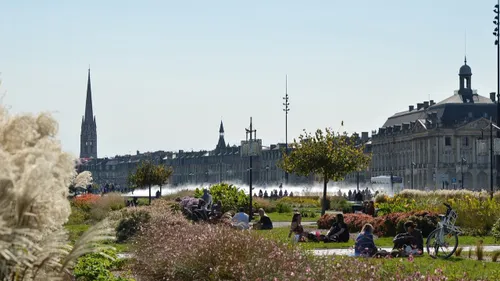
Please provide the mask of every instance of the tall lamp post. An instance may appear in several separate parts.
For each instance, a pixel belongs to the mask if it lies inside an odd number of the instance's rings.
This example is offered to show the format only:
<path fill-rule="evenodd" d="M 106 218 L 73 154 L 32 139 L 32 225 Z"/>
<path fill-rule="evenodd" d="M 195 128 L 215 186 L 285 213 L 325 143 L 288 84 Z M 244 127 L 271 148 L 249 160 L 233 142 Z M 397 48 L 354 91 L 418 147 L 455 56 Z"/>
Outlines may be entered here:
<path fill-rule="evenodd" d="M 466 159 L 462 157 L 461 162 L 461 189 L 464 189 L 464 175 L 463 166 L 467 163 Z"/>
<path fill-rule="evenodd" d="M 412 162 L 411 165 L 411 188 L 413 191 L 414 187 L 414 167 L 416 166 L 415 162 Z"/>
<path fill-rule="evenodd" d="M 249 220 L 251 221 L 253 218 L 252 202 L 253 196 L 252 184 L 253 176 L 252 178 L 253 170 L 253 152 L 254 154 L 253 147 L 254 147 L 253 142 L 256 141 L 256 131 L 253 127 L 252 122 L 252 117 L 250 117 L 250 124 L 249 129 L 245 129 L 246 131 L 246 139 L 248 140 L 249 154 Z"/>
<path fill-rule="evenodd" d="M 494 6 L 494 10 L 495 16 L 493 22 L 495 26 L 493 34 L 495 38 L 494 44 L 496 45 L 497 57 L 497 112 L 497 116 L 496 123 L 499 124 L 500 122 L 500 22 L 499 18 L 500 4 L 500 0 L 498 0 L 496 5 Z M 496 178 L 497 185 L 500 184 L 500 158 L 498 155 L 496 158 L 497 180 Z M 497 130 L 497 138 L 500 138 L 500 131 Z M 491 196 L 493 196 L 493 189 L 490 191 L 492 192 Z M 493 165 L 493 161 L 492 163 L 491 165 Z M 491 180 L 490 178 L 491 182 L 494 182 Z"/>
<path fill-rule="evenodd" d="M 287 91 L 287 74 L 286 76 L 285 95 L 283 98 L 284 102 L 283 104 L 285 108 L 283 110 L 285 113 L 285 153 L 288 154 L 288 147 L 287 134 L 288 120 L 289 104 L 289 97 Z M 289 172 L 285 171 L 285 184 L 288 184 L 288 173 Z"/>

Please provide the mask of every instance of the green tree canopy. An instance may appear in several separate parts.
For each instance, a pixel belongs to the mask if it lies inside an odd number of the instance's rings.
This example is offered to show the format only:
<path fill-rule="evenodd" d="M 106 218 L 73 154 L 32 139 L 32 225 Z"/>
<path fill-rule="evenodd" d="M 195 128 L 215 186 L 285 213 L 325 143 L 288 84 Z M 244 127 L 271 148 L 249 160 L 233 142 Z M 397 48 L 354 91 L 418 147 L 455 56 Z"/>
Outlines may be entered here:
<path fill-rule="evenodd" d="M 156 165 L 152 162 L 148 160 L 144 160 L 146 161 L 141 161 L 139 165 L 134 173 L 129 174 L 128 180 L 130 185 L 134 188 L 149 187 L 149 203 L 151 203 L 151 185 L 160 185 L 160 194 L 162 185 L 166 184 L 173 171 L 170 166 L 168 168 L 163 165 Z"/>
<path fill-rule="evenodd" d="M 294 173 L 303 176 L 308 176 L 312 174 L 322 175 L 324 184 L 322 214 L 325 214 L 327 203 L 326 197 L 327 191 L 327 185 L 330 180 L 335 181 L 342 181 L 347 174 L 366 168 L 369 164 L 371 156 L 364 153 L 364 146 L 357 143 L 357 136 L 337 133 L 327 128 L 324 132 L 318 128 L 315 134 L 305 132 L 296 140 L 290 145 L 291 149 L 289 153 L 284 155 L 282 160 L 279 165 L 283 169 L 289 173 Z"/>

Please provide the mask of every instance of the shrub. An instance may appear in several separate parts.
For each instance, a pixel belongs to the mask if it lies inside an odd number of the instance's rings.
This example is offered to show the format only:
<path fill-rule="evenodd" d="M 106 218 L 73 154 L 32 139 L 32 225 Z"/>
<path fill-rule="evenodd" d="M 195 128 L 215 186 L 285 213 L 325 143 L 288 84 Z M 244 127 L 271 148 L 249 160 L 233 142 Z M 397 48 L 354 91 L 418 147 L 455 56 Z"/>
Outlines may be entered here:
<path fill-rule="evenodd" d="M 317 217 L 317 213 L 313 211 L 309 210 L 301 210 L 300 213 L 302 217 L 306 218 L 310 217 L 308 218 L 313 218 Z"/>
<path fill-rule="evenodd" d="M 287 196 L 288 197 L 283 197 L 277 200 L 277 202 L 280 202 L 285 203 L 292 206 L 292 207 L 299 208 L 310 208 L 321 207 L 317 196 L 310 196 L 306 197 L 306 196 L 295 197 L 291 197 Z"/>
<path fill-rule="evenodd" d="M 70 215 L 66 224 L 73 225 L 82 224 L 90 218 L 89 213 L 85 212 L 81 209 L 73 206 L 71 206 L 71 211 Z"/>
<path fill-rule="evenodd" d="M 84 194 L 73 198 L 72 203 L 73 206 L 80 209 L 85 212 L 90 212 L 93 203 L 100 199 L 101 195 L 91 194 Z"/>
<path fill-rule="evenodd" d="M 276 211 L 279 213 L 289 213 L 293 211 L 293 207 L 288 204 L 282 202 L 278 202 L 276 205 Z"/>
<path fill-rule="evenodd" d="M 239 231 L 219 225 L 197 224 L 190 224 L 186 219 L 179 215 L 164 212 L 162 217 L 152 216 L 152 220 L 146 224 L 137 237 L 134 252 L 135 258 L 132 262 L 131 267 L 135 275 L 143 281 L 170 280 L 322 280 L 330 281 L 337 280 L 372 280 L 376 281 L 396 279 L 402 281 L 421 280 L 422 273 L 418 272 L 399 275 L 382 269 L 382 263 L 375 260 L 358 259 L 346 257 L 314 257 L 306 254 L 297 247 L 283 244 L 274 240 L 270 240 L 258 235 L 252 235 L 245 231 Z M 425 272 L 426 280 L 445 280 L 442 270 L 435 273 Z M 185 238 L 187 232 L 190 238 Z"/>
<path fill-rule="evenodd" d="M 344 213 L 348 213 L 352 212 L 352 204 L 347 201 L 348 200 L 341 196 L 332 196 L 330 199 L 330 209 L 337 211 L 343 212 Z"/>
<path fill-rule="evenodd" d="M 396 213 L 374 218 L 365 214 L 344 214 L 344 220 L 348 227 L 350 232 L 359 232 L 365 223 L 371 223 L 374 227 L 374 233 L 379 236 L 394 236 L 398 233 L 404 232 L 404 223 L 409 220 L 413 221 L 417 224 L 417 228 L 422 230 L 422 234 L 426 236 L 437 227 L 438 215 L 434 213 L 424 212 L 410 212 L 408 213 Z M 336 214 L 326 214 L 318 220 L 318 228 L 323 229 L 329 229 L 335 218 Z"/>
<path fill-rule="evenodd" d="M 248 196 L 244 192 L 244 191 L 231 184 L 222 183 L 220 184 L 212 185 L 209 189 L 211 195 L 214 202 L 215 203 L 220 200 L 222 203 L 222 212 L 225 212 L 238 210 L 239 207 L 248 206 Z M 197 188 L 195 191 L 195 197 L 200 199 L 203 194 L 203 190 Z"/>
<path fill-rule="evenodd" d="M 268 213 L 276 212 L 276 201 L 273 201 L 271 200 L 258 197 L 254 197 L 252 202 L 253 206 L 254 209 L 257 210 L 260 208 L 264 209 L 265 212 Z"/>
<path fill-rule="evenodd" d="M 149 221 L 151 216 L 147 211 L 143 210 L 139 210 L 133 211 L 128 212 L 128 215 L 120 220 L 116 228 L 116 232 L 117 242 L 120 243 L 124 242 L 129 239 L 136 234 L 139 230 L 141 226 Z"/>
<path fill-rule="evenodd" d="M 491 232 L 492 236 L 495 238 L 495 242 L 496 242 L 500 241 L 500 217 L 493 226 Z"/>
<path fill-rule="evenodd" d="M 103 196 L 99 196 L 99 198 L 91 203 L 90 215 L 91 219 L 96 220 L 94 221 L 99 221 L 103 219 L 107 216 L 109 212 L 119 210 L 125 207 L 125 199 L 118 193 L 110 193 Z"/>
<path fill-rule="evenodd" d="M 85 255 L 79 258 L 74 269 L 74 275 L 77 281 L 92 281 L 96 280 L 103 281 L 132 281 L 135 279 L 131 279 L 120 277 L 115 277 L 111 271 L 111 270 L 119 268 L 122 263 L 122 260 L 116 258 L 116 253 L 111 250 L 104 251 L 104 255 L 95 253 Z"/>

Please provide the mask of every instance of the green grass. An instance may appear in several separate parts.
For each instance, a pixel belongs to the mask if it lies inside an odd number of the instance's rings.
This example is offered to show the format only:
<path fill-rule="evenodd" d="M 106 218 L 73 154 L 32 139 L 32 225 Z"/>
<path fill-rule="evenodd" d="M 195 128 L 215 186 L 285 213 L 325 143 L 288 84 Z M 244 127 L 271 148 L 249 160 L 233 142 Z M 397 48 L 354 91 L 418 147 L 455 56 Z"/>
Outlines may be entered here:
<path fill-rule="evenodd" d="M 382 259 L 370 259 L 370 262 L 381 264 L 383 269 L 395 276 L 402 276 L 419 271 L 423 276 L 427 273 L 434 273 L 436 269 L 441 269 L 448 278 L 447 280 L 461 280 L 464 276 L 465 271 L 470 280 L 500 280 L 500 268 L 497 263 L 477 261 L 463 258 L 452 257 L 446 260 L 440 259 L 433 259 L 428 256 L 416 257 L 412 263 L 406 258 Z"/>
<path fill-rule="evenodd" d="M 285 243 L 290 243 L 292 238 L 288 238 L 289 228 L 287 227 L 280 227 L 270 230 L 255 230 L 256 235 L 258 235 Z M 349 242 L 341 243 L 332 243 L 314 242 L 310 242 L 298 243 L 299 247 L 303 249 L 309 250 L 316 249 L 338 249 L 349 248 L 354 245 L 354 241 L 350 240 Z M 483 237 L 461 236 L 460 235 L 459 239 L 459 246 L 475 246 L 479 240 L 483 240 L 483 245 L 495 245 L 493 236 Z M 381 237 L 376 239 L 375 240 L 375 244 L 379 247 L 393 247 L 393 237 Z M 314 227 L 307 227 L 306 225 L 305 230 L 311 229 L 312 232 Z M 321 233 L 326 234 L 327 230 L 322 230 Z M 424 242 L 425 244 L 425 237 Z"/>
<path fill-rule="evenodd" d="M 77 224 L 75 225 L 66 225 L 64 226 L 67 231 L 68 231 L 69 237 L 71 244 L 74 244 L 77 239 L 86 231 L 89 229 L 90 225 L 84 224 Z"/>
<path fill-rule="evenodd" d="M 289 213 L 282 213 L 275 212 L 271 213 L 267 213 L 267 214 L 272 221 L 275 222 L 291 222 L 293 216 L 293 212 Z M 307 222 L 315 222 L 320 218 L 319 213 L 317 216 L 313 218 L 309 217 L 302 217 L 302 221 Z M 257 221 L 259 220 L 259 216 L 255 216 L 253 220 Z"/>

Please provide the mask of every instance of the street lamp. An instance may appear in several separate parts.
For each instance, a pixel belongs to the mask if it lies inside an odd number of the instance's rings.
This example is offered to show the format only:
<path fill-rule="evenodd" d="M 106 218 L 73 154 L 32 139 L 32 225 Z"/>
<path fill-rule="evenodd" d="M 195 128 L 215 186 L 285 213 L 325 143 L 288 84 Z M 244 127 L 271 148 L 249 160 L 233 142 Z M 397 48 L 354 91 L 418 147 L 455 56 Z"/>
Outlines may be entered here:
<path fill-rule="evenodd" d="M 256 135 L 256 131 L 253 127 L 252 121 L 252 117 L 250 117 L 250 124 L 249 129 L 245 129 L 246 131 L 246 139 L 248 140 L 249 152 L 249 206 L 249 220 L 251 221 L 253 218 L 252 201 L 253 197 L 252 188 L 253 161 L 254 147 L 253 143 L 258 141 L 257 140 Z"/>
<path fill-rule="evenodd" d="M 497 56 L 497 102 L 496 100 L 497 106 L 497 116 L 496 123 L 499 124 L 500 122 L 500 42 L 499 44 L 500 38 L 500 22 L 499 18 L 500 4 L 500 0 L 498 0 L 496 5 L 494 7 L 494 11 L 495 16 L 493 22 L 495 26 L 493 34 L 495 37 L 494 45 L 496 46 Z M 497 186 L 500 182 L 500 157 L 496 156 L 497 182 Z M 497 130 L 497 138 L 500 138 L 500 131 Z M 494 182 L 491 180 L 490 178 L 491 182 Z M 492 158 L 493 160 L 493 155 Z M 493 194 L 493 189 L 492 192 Z"/>
<path fill-rule="evenodd" d="M 285 97 L 283 97 L 283 99 L 285 102 L 282 104 L 286 107 L 282 110 L 285 112 L 285 149 L 286 149 L 285 153 L 288 154 L 288 150 L 287 133 L 288 120 L 289 104 L 289 97 L 287 91 L 287 76 L 286 74 Z M 285 184 L 288 184 L 288 173 L 289 172 L 285 171 Z"/>
<path fill-rule="evenodd" d="M 265 170 L 266 168 L 266 186 L 267 188 L 268 184 L 269 176 L 268 178 L 269 172 L 269 165 L 266 165 Z"/>
<path fill-rule="evenodd" d="M 411 165 L 411 188 L 413 191 L 414 187 L 414 167 L 416 166 L 415 162 L 412 162 Z"/>
<path fill-rule="evenodd" d="M 461 162 L 461 189 L 464 189 L 464 175 L 463 166 L 467 163 L 466 159 L 462 157 Z"/>

